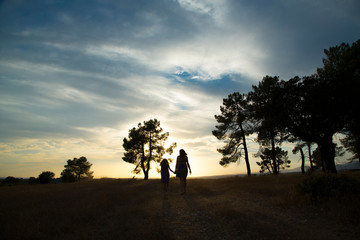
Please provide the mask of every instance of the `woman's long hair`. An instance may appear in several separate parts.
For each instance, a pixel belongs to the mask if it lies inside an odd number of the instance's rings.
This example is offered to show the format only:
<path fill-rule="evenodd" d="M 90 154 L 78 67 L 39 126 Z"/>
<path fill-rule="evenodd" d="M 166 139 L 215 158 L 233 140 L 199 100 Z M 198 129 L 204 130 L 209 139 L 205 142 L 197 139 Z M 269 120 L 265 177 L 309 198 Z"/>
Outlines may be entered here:
<path fill-rule="evenodd" d="M 188 155 L 187 154 L 183 149 L 180 149 L 180 157 L 184 157 Z"/>

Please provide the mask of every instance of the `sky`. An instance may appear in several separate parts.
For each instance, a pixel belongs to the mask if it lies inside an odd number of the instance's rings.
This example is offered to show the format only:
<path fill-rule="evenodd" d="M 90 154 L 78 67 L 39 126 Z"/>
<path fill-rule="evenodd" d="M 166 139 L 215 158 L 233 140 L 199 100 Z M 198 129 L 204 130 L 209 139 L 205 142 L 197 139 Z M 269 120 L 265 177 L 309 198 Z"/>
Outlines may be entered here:
<path fill-rule="evenodd" d="M 169 142 L 177 142 L 178 146 L 170 157 L 175 159 L 180 148 L 187 152 L 194 177 L 246 173 L 244 160 L 224 168 L 218 164 L 221 156 L 216 150 L 224 145 L 211 134 L 217 124 L 214 115 L 219 114 L 223 98 L 234 92 L 246 93 L 266 75 L 277 76 L 285 80 L 298 76 L 312 75 L 322 64 L 323 50 L 345 42 L 350 44 L 360 38 L 360 2 L 356 0 L 195 0 L 78 0 L 70 1 L 48 0 L 0 0 L 0 176 L 36 177 L 43 171 L 53 171 L 58 178 L 67 160 L 84 156 L 93 164 L 94 177 L 128 178 L 135 176 L 131 171 L 135 166 L 123 161 L 123 139 L 128 136 L 128 131 L 139 123 L 155 118 L 159 120 L 164 131 L 170 133 Z M 253 154 L 258 151 L 259 145 L 250 136 L 249 145 L 252 172 L 257 173 L 258 169 Z M 289 156 L 292 160 L 292 168 L 299 165 L 299 156 L 292 155 L 290 147 Z M 154 163 L 149 178 L 159 177 Z"/>

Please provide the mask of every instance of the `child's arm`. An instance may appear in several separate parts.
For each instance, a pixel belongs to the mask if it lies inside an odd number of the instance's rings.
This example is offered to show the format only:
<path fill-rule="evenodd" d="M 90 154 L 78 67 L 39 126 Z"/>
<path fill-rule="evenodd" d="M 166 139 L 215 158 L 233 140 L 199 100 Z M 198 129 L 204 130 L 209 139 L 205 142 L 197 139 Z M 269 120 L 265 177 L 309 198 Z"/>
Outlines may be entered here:
<path fill-rule="evenodd" d="M 175 173 L 170 167 L 168 164 L 168 168 L 171 172 Z"/>

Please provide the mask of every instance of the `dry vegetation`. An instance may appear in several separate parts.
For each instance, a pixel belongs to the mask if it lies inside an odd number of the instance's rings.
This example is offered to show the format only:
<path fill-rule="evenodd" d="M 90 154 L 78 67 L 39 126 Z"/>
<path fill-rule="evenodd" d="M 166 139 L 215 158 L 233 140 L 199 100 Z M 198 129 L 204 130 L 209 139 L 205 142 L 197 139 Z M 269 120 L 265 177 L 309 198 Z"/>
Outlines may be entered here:
<path fill-rule="evenodd" d="M 321 199 L 314 202 L 305 196 L 299 196 L 293 187 L 307 176 L 295 175 L 276 176 L 246 177 L 215 179 L 188 179 L 188 193 L 183 196 L 179 194 L 179 184 L 177 179 L 171 179 L 169 192 L 164 194 L 159 180 L 126 180 L 104 179 L 85 182 L 66 184 L 32 185 L 4 186 L 0 187 L 0 239 L 141 239 L 358 239 L 360 231 L 358 217 L 360 212 L 358 208 L 359 193 L 327 200 Z M 360 179 L 360 172 L 351 173 L 352 178 Z"/>

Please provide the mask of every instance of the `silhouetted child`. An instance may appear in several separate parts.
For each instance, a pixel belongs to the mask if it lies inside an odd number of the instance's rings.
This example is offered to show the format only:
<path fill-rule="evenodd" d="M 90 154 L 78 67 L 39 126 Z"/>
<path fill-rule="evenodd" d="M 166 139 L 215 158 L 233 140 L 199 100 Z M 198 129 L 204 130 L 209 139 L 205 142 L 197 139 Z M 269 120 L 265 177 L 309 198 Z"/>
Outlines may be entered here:
<path fill-rule="evenodd" d="M 161 168 L 161 181 L 164 185 L 164 191 L 167 192 L 168 190 L 169 181 L 170 173 L 169 175 L 169 170 L 174 173 L 175 172 L 171 170 L 168 162 L 167 159 L 163 159 L 161 163 L 160 162 Z"/>

